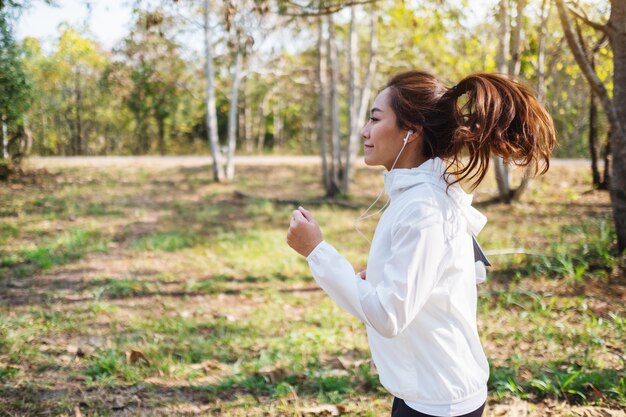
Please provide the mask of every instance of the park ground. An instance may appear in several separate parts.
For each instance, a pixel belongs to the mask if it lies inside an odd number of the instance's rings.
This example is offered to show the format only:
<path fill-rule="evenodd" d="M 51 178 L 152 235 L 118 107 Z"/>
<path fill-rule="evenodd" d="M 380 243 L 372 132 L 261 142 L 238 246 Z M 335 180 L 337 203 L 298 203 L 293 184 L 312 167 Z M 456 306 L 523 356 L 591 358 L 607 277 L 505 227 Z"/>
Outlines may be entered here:
<path fill-rule="evenodd" d="M 327 238 L 359 269 L 366 264 L 368 244 L 352 228 L 353 219 L 373 201 L 382 186 L 381 170 L 358 166 L 352 190 L 354 196 L 342 202 L 323 201 L 319 165 L 277 160 L 273 163 L 241 163 L 234 183 L 213 184 L 209 165 L 202 161 L 161 163 L 159 159 L 123 159 L 110 164 L 96 160 L 34 160 L 26 164 L 23 172 L 0 186 L 0 416 L 212 416 L 389 415 L 391 399 L 380 385 L 370 358 L 363 325 L 342 311 L 314 284 L 304 260 L 286 246 L 285 235 L 291 212 L 299 203 L 313 211 Z M 579 163 L 560 163 L 534 182 L 521 202 L 510 205 L 494 203 L 495 183 L 491 177 L 475 191 L 475 204 L 490 220 L 478 239 L 493 261 L 487 282 L 479 287 L 479 330 L 491 368 L 487 416 L 624 416 L 626 407 L 626 282 L 617 256 L 608 193 L 592 189 L 588 167 Z M 376 221 L 365 221 L 359 227 L 371 235 Z"/>

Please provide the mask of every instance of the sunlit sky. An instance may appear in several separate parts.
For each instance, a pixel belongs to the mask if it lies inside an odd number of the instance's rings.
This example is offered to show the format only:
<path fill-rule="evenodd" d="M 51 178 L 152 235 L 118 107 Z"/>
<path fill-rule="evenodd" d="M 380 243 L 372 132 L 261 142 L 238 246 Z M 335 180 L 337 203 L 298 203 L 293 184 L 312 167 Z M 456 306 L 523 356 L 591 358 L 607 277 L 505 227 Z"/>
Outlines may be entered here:
<path fill-rule="evenodd" d="M 55 0 L 56 6 L 50 6 L 39 0 L 34 0 L 30 8 L 23 11 L 16 25 L 16 36 L 18 41 L 28 36 L 40 39 L 44 50 L 51 50 L 60 33 L 59 26 L 66 23 L 100 43 L 103 47 L 110 49 L 127 35 L 131 24 L 133 4 L 137 4 L 137 0 Z M 484 18 L 484 14 L 495 4 L 495 0 L 474 1 L 466 16 L 471 22 Z M 198 51 L 202 49 L 202 37 L 197 34 L 187 34 L 184 44 Z M 272 43 L 281 43 L 281 36 L 275 35 L 270 38 Z M 151 3 L 156 4 L 159 0 L 141 0 L 142 7 Z M 91 11 L 86 7 L 85 3 L 91 4 Z M 286 42 L 287 49 L 294 42 L 290 42 Z"/>
<path fill-rule="evenodd" d="M 91 14 L 87 10 L 83 0 L 57 0 L 58 7 L 49 6 L 42 2 L 34 2 L 33 6 L 23 12 L 16 28 L 17 38 L 20 40 L 27 36 L 39 38 L 46 44 L 52 42 L 59 33 L 58 26 L 65 22 L 76 28 L 87 28 L 89 33 L 104 46 L 109 48 L 115 44 L 127 34 L 130 22 L 132 6 L 129 1 L 93 1 Z"/>

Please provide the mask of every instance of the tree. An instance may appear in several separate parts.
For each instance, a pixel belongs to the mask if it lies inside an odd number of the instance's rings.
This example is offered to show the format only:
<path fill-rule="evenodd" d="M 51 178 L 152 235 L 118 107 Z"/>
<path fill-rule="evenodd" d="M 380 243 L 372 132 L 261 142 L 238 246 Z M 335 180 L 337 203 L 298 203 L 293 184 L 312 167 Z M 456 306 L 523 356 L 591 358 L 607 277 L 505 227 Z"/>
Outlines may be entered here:
<path fill-rule="evenodd" d="M 20 50 L 14 40 L 10 23 L 8 12 L 0 7 L 0 120 L 2 140 L 2 148 L 0 152 L 0 159 L 5 160 L 10 159 L 18 159 L 22 148 L 21 144 L 26 136 L 24 124 L 24 116 L 31 103 L 32 95 L 32 88 L 30 78 L 26 75 L 20 55 Z"/>
<path fill-rule="evenodd" d="M 617 235 L 619 252 L 626 250 L 626 127 L 623 123 L 626 119 L 626 3 L 622 0 L 611 0 L 610 14 L 607 23 L 601 24 L 587 18 L 584 13 L 572 10 L 566 7 L 563 0 L 556 0 L 559 16 L 567 42 L 577 62 L 588 82 L 600 101 L 610 124 L 609 143 L 613 153 L 613 158 L 611 172 L 611 180 L 609 186 L 614 219 Z M 571 14 L 593 28 L 602 32 L 608 36 L 613 53 L 613 94 L 611 98 L 607 85 L 603 83 L 594 69 L 579 40 L 575 35 L 574 27 Z"/>
<path fill-rule="evenodd" d="M 148 153 L 152 147 L 149 121 L 152 117 L 156 124 L 158 141 L 157 146 L 160 155 L 165 155 L 167 145 L 166 128 L 172 117 L 176 113 L 180 100 L 180 80 L 184 78 L 186 63 L 180 58 L 177 44 L 166 35 L 172 23 L 172 19 L 159 10 L 138 13 L 135 25 L 122 50 L 126 63 L 129 67 L 133 84 L 132 90 L 127 99 L 127 104 L 135 116 L 138 143 L 137 152 L 142 153 Z"/>
<path fill-rule="evenodd" d="M 206 111 L 206 118 L 207 134 L 213 162 L 212 167 L 214 181 L 219 182 L 223 181 L 224 176 L 221 167 L 221 160 L 219 146 L 219 138 L 217 120 L 215 93 L 215 75 L 213 57 L 214 53 L 213 48 L 212 34 L 210 0 L 204 0 L 203 17 L 204 15 L 204 26 L 203 30 L 204 36 L 205 62 L 206 91 L 205 95 Z"/>
<path fill-rule="evenodd" d="M 340 73 L 335 23 L 333 19 L 333 13 L 326 13 L 324 2 L 320 1 L 318 5 L 318 95 L 318 140 L 322 162 L 323 182 L 327 196 L 332 198 L 341 193 L 347 195 L 353 162 L 356 158 L 359 135 L 359 120 L 363 120 L 369 99 L 369 94 L 376 63 L 376 55 L 377 36 L 376 32 L 378 15 L 376 11 L 376 5 L 373 1 L 370 15 L 370 28 L 367 64 L 363 85 L 357 86 L 358 73 L 357 69 L 358 45 L 355 27 L 356 23 L 356 6 L 351 6 L 348 42 L 348 118 L 348 138 L 344 156 L 341 138 L 340 123 L 339 85 Z M 328 135 L 330 139 L 330 147 L 327 146 Z M 325 111 L 330 108 L 330 115 Z"/>

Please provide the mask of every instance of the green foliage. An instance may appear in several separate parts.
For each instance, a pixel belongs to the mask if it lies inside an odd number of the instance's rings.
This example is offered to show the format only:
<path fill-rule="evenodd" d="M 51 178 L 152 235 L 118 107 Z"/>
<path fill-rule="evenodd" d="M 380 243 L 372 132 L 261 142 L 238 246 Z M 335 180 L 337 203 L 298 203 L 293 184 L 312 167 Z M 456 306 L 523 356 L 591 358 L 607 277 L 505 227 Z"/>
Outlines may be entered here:
<path fill-rule="evenodd" d="M 32 87 L 30 78 L 24 68 L 21 56 L 21 51 L 14 39 L 7 11 L 0 9 L 0 124 L 6 123 L 9 136 L 6 140 L 11 146 L 12 157 L 19 152 L 20 146 L 14 142 L 21 141 L 21 128 L 23 131 L 23 117 L 29 106 L 32 99 Z M 0 159 L 5 157 L 0 154 Z"/>
<path fill-rule="evenodd" d="M 587 223 L 571 226 L 567 225 L 562 227 L 559 241 L 551 244 L 548 253 L 544 255 L 535 256 L 527 258 L 527 270 L 530 275 L 544 275 L 553 278 L 572 278 L 578 282 L 590 273 L 607 275 L 618 265 L 619 259 L 617 248 L 615 230 L 605 220 L 595 223 Z"/>
<path fill-rule="evenodd" d="M 546 398 L 552 398 L 577 403 L 593 402 L 603 400 L 598 396 L 598 392 L 605 393 L 611 399 L 626 406 L 626 397 L 623 390 L 625 377 L 621 372 L 613 370 L 588 370 L 575 365 L 566 366 L 558 364 L 550 364 L 549 366 L 534 364 L 532 373 L 537 376 L 528 379 L 520 378 L 515 370 L 506 368 L 491 370 L 489 386 L 499 398 L 510 396 L 540 400 Z"/>
<path fill-rule="evenodd" d="M 205 84 L 201 59 L 180 43 L 177 33 L 193 28 L 193 20 L 170 14 L 166 7 L 151 9 L 138 7 L 133 10 L 133 22 L 124 40 L 111 51 L 106 51 L 87 35 L 67 26 L 61 26 L 53 53 L 45 53 L 37 39 L 27 38 L 23 41 L 24 71 L 32 80 L 34 99 L 27 114 L 34 139 L 33 152 L 44 155 L 69 154 L 140 154 L 160 152 L 191 154 L 208 153 L 205 113 Z M 451 86 L 468 74 L 481 71 L 494 72 L 498 31 L 494 6 L 488 3 L 474 10 L 467 1 L 445 2 L 431 0 L 422 2 L 379 2 L 377 68 L 372 87 L 375 93 L 392 74 L 412 68 L 433 72 Z M 315 69 L 316 65 L 315 20 L 295 19 L 280 29 L 289 35 L 278 37 L 300 39 L 296 48 L 262 48 L 244 62 L 251 66 L 241 84 L 240 112 L 246 117 L 237 132 L 239 152 L 318 153 L 317 144 L 312 138 L 316 119 Z M 588 157 L 587 134 L 588 130 L 589 88 L 570 51 L 561 44 L 562 34 L 557 15 L 553 10 L 547 24 L 547 105 L 555 122 L 561 143 L 555 154 L 560 157 Z M 232 47 L 225 36 L 216 40 L 221 59 L 215 59 L 218 123 L 222 144 L 227 126 L 228 97 L 232 80 Z M 538 78 L 537 57 L 540 18 L 537 5 L 528 5 L 525 10 L 521 81 L 536 89 Z M 369 37 L 368 16 L 370 5 L 358 7 L 359 81 L 365 79 Z M 603 46 L 596 53 L 596 70 L 611 92 L 612 52 L 610 48 Z M 341 131 L 345 132 L 347 124 L 347 65 L 340 59 L 340 83 Z M 348 23 L 340 12 L 335 19 L 339 55 L 346 56 Z M 279 40 L 263 25 L 252 25 L 251 34 L 257 40 Z M 584 25 L 582 35 L 588 45 L 594 44 L 601 35 Z M 601 113 L 599 137 L 604 144 L 608 125 Z M 218 18 L 216 33 L 229 32 Z M 253 6 L 244 18 L 249 19 L 259 11 Z M 272 71 L 256 71 L 259 66 L 271 66 Z M 598 22 L 606 19 L 596 12 Z"/>

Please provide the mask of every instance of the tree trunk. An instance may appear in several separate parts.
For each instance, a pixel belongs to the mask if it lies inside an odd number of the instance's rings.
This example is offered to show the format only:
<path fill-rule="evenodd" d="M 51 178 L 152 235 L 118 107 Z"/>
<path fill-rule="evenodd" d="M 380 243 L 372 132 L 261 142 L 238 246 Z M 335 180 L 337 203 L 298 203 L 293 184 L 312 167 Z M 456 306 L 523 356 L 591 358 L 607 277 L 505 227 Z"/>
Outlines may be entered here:
<path fill-rule="evenodd" d="M 621 253 L 626 250 L 626 2 L 622 0 L 611 0 L 611 15 L 609 20 L 610 34 L 610 39 L 613 51 L 613 64 L 614 70 L 613 87 L 613 98 L 615 117 L 611 124 L 611 134 L 609 140 L 612 152 L 612 168 L 609 186 L 618 241 L 618 247 Z"/>
<path fill-rule="evenodd" d="M 252 123 L 253 115 L 251 106 L 252 102 L 248 89 L 248 83 L 246 82 L 243 90 L 244 94 L 243 107 L 244 110 L 243 115 L 243 134 L 246 152 L 250 155 L 253 151 L 254 146 L 253 141 L 253 132 Z"/>
<path fill-rule="evenodd" d="M 30 128 L 29 118 L 27 114 L 24 114 L 23 119 L 24 117 L 24 134 L 25 136 L 23 140 L 21 145 L 20 150 L 24 156 L 30 155 L 32 150 L 33 144 L 33 134 Z"/>
<path fill-rule="evenodd" d="M 160 155 L 164 156 L 166 152 L 165 139 L 165 119 L 162 117 L 157 117 L 158 138 L 159 150 Z"/>
<path fill-rule="evenodd" d="M 376 63 L 377 41 L 378 39 L 376 34 L 378 17 L 376 4 L 373 1 L 370 13 L 370 32 L 368 58 L 364 80 L 360 88 L 358 86 L 358 71 L 359 71 L 356 18 L 353 5 L 351 9 L 349 56 L 349 75 L 351 78 L 349 81 L 349 125 L 348 144 L 346 152 L 346 162 L 344 172 L 343 192 L 347 195 L 349 192 L 349 184 L 351 179 L 354 161 L 356 161 L 358 154 L 360 138 L 360 123 L 364 122 L 367 115 L 373 77 L 375 72 Z"/>
<path fill-rule="evenodd" d="M 209 0 L 204 0 L 204 35 L 205 57 L 206 93 L 206 121 L 208 140 L 212 156 L 213 164 L 213 180 L 220 183 L 223 179 L 219 145 L 215 93 L 215 78 L 213 64 L 213 48 L 211 36 L 210 17 L 210 9 Z"/>
<path fill-rule="evenodd" d="M 228 146 L 226 166 L 226 179 L 229 181 L 233 180 L 235 172 L 234 158 L 237 139 L 237 124 L 238 96 L 240 80 L 242 53 L 241 47 L 237 45 L 231 91 L 228 125 Z"/>
<path fill-rule="evenodd" d="M 319 143 L 322 168 L 323 181 L 325 192 L 331 189 L 331 177 L 328 171 L 328 167 L 326 143 L 326 116 L 325 105 L 327 101 L 327 79 L 326 56 L 326 42 L 324 42 L 324 20 L 321 16 L 317 18 L 319 26 L 317 47 L 318 53 L 318 69 L 317 73 L 318 79 L 318 97 L 317 120 L 318 141 Z"/>
<path fill-rule="evenodd" d="M 496 63 L 499 73 L 504 74 L 508 73 L 508 52 L 510 48 L 510 28 L 508 8 L 508 0 L 500 0 L 499 11 L 499 41 L 497 53 Z M 508 168 L 500 156 L 496 156 L 492 157 L 494 168 L 499 195 L 500 200 L 504 202 L 509 202 L 511 194 L 509 183 L 509 175 Z"/>
<path fill-rule="evenodd" d="M 378 39 L 377 35 L 378 9 L 375 1 L 373 0 L 370 12 L 370 34 L 369 45 L 368 62 L 363 84 L 358 99 L 359 103 L 358 120 L 365 121 L 369 111 L 368 107 L 370 99 L 372 85 L 377 63 Z"/>
<path fill-rule="evenodd" d="M 358 147 L 359 135 L 357 99 L 357 93 L 356 89 L 359 65 L 358 60 L 358 38 L 356 28 L 356 5 L 350 6 L 350 19 L 348 41 L 348 139 L 346 151 L 346 161 L 342 187 L 344 194 L 348 194 L 353 160 L 356 160 Z"/>
<path fill-rule="evenodd" d="M 335 35 L 335 29 L 332 14 L 328 15 L 329 35 L 328 40 L 329 64 L 331 77 L 330 90 L 331 114 L 331 131 L 332 153 L 332 167 L 331 171 L 332 175 L 331 188 L 327 196 L 333 197 L 341 191 L 342 179 L 343 172 L 342 159 L 341 138 L 340 133 L 338 87 L 339 81 L 339 68 Z"/>
<path fill-rule="evenodd" d="M 613 153 L 612 157 L 611 180 L 609 186 L 612 206 L 618 241 L 618 247 L 620 251 L 626 250 L 626 136 L 622 121 L 626 119 L 626 3 L 622 0 L 611 0 L 611 14 L 606 29 L 608 33 L 613 51 L 614 66 L 613 87 L 613 100 L 609 97 L 607 89 L 593 69 L 585 54 L 582 46 L 576 38 L 570 16 L 562 0 L 555 0 L 565 37 L 579 67 L 602 104 L 610 125 L 609 143 Z"/>
<path fill-rule="evenodd" d="M 80 72 L 81 71 L 77 70 L 75 80 L 75 103 L 76 101 L 75 110 L 75 118 L 76 116 L 75 127 L 76 130 L 75 135 L 75 155 L 82 155 L 83 151 L 82 128 L 82 116 L 81 112 L 82 98 L 82 94 L 80 86 Z"/>
<path fill-rule="evenodd" d="M 591 161 L 591 165 L 593 184 L 593 188 L 599 189 L 601 182 L 598 166 L 597 137 L 598 128 L 597 117 L 597 108 L 594 91 L 590 88 L 589 111 L 589 148 Z"/>
<path fill-rule="evenodd" d="M 547 0 L 543 0 L 541 6 L 541 15 L 539 31 L 537 69 L 538 73 L 537 94 L 538 100 L 542 105 L 545 101 L 545 92 L 546 88 L 545 83 L 545 41 L 547 30 L 547 22 L 550 11 L 550 4 Z M 521 65 L 520 46 L 523 41 L 523 16 L 526 0 L 518 0 L 517 7 L 517 14 L 516 41 L 513 49 L 516 63 L 512 66 L 513 74 L 515 77 L 519 76 Z M 512 194 L 511 201 L 519 201 L 526 190 L 529 188 L 533 174 L 533 167 L 529 166 L 525 168 L 519 185 Z"/>
<path fill-rule="evenodd" d="M 600 185 L 600 189 L 605 190 L 609 190 L 610 182 L 610 175 L 612 162 L 610 146 L 610 133 L 607 137 L 607 142 L 604 151 L 604 162 L 603 179 Z"/>
<path fill-rule="evenodd" d="M 263 152 L 266 132 L 266 120 L 267 112 L 266 105 L 267 107 L 266 98 L 264 98 L 259 109 L 258 127 L 257 150 L 259 153 Z"/>
<path fill-rule="evenodd" d="M 508 56 L 510 41 L 510 35 L 509 26 L 510 28 L 508 9 L 508 0 L 500 0 L 498 18 L 498 34 L 499 40 L 496 61 L 497 71 L 502 74 L 508 74 Z"/>
<path fill-rule="evenodd" d="M 509 62 L 508 74 L 514 77 L 519 76 L 521 67 L 521 46 L 523 42 L 523 23 L 524 9 L 526 5 L 526 0 L 517 0 L 516 15 L 516 24 L 514 28 L 512 28 L 511 39 L 511 59 Z"/>
<path fill-rule="evenodd" d="M 8 150 L 8 131 L 7 126 L 4 115 L 3 114 L 1 123 L 2 131 L 2 159 L 6 161 L 9 157 Z"/>

